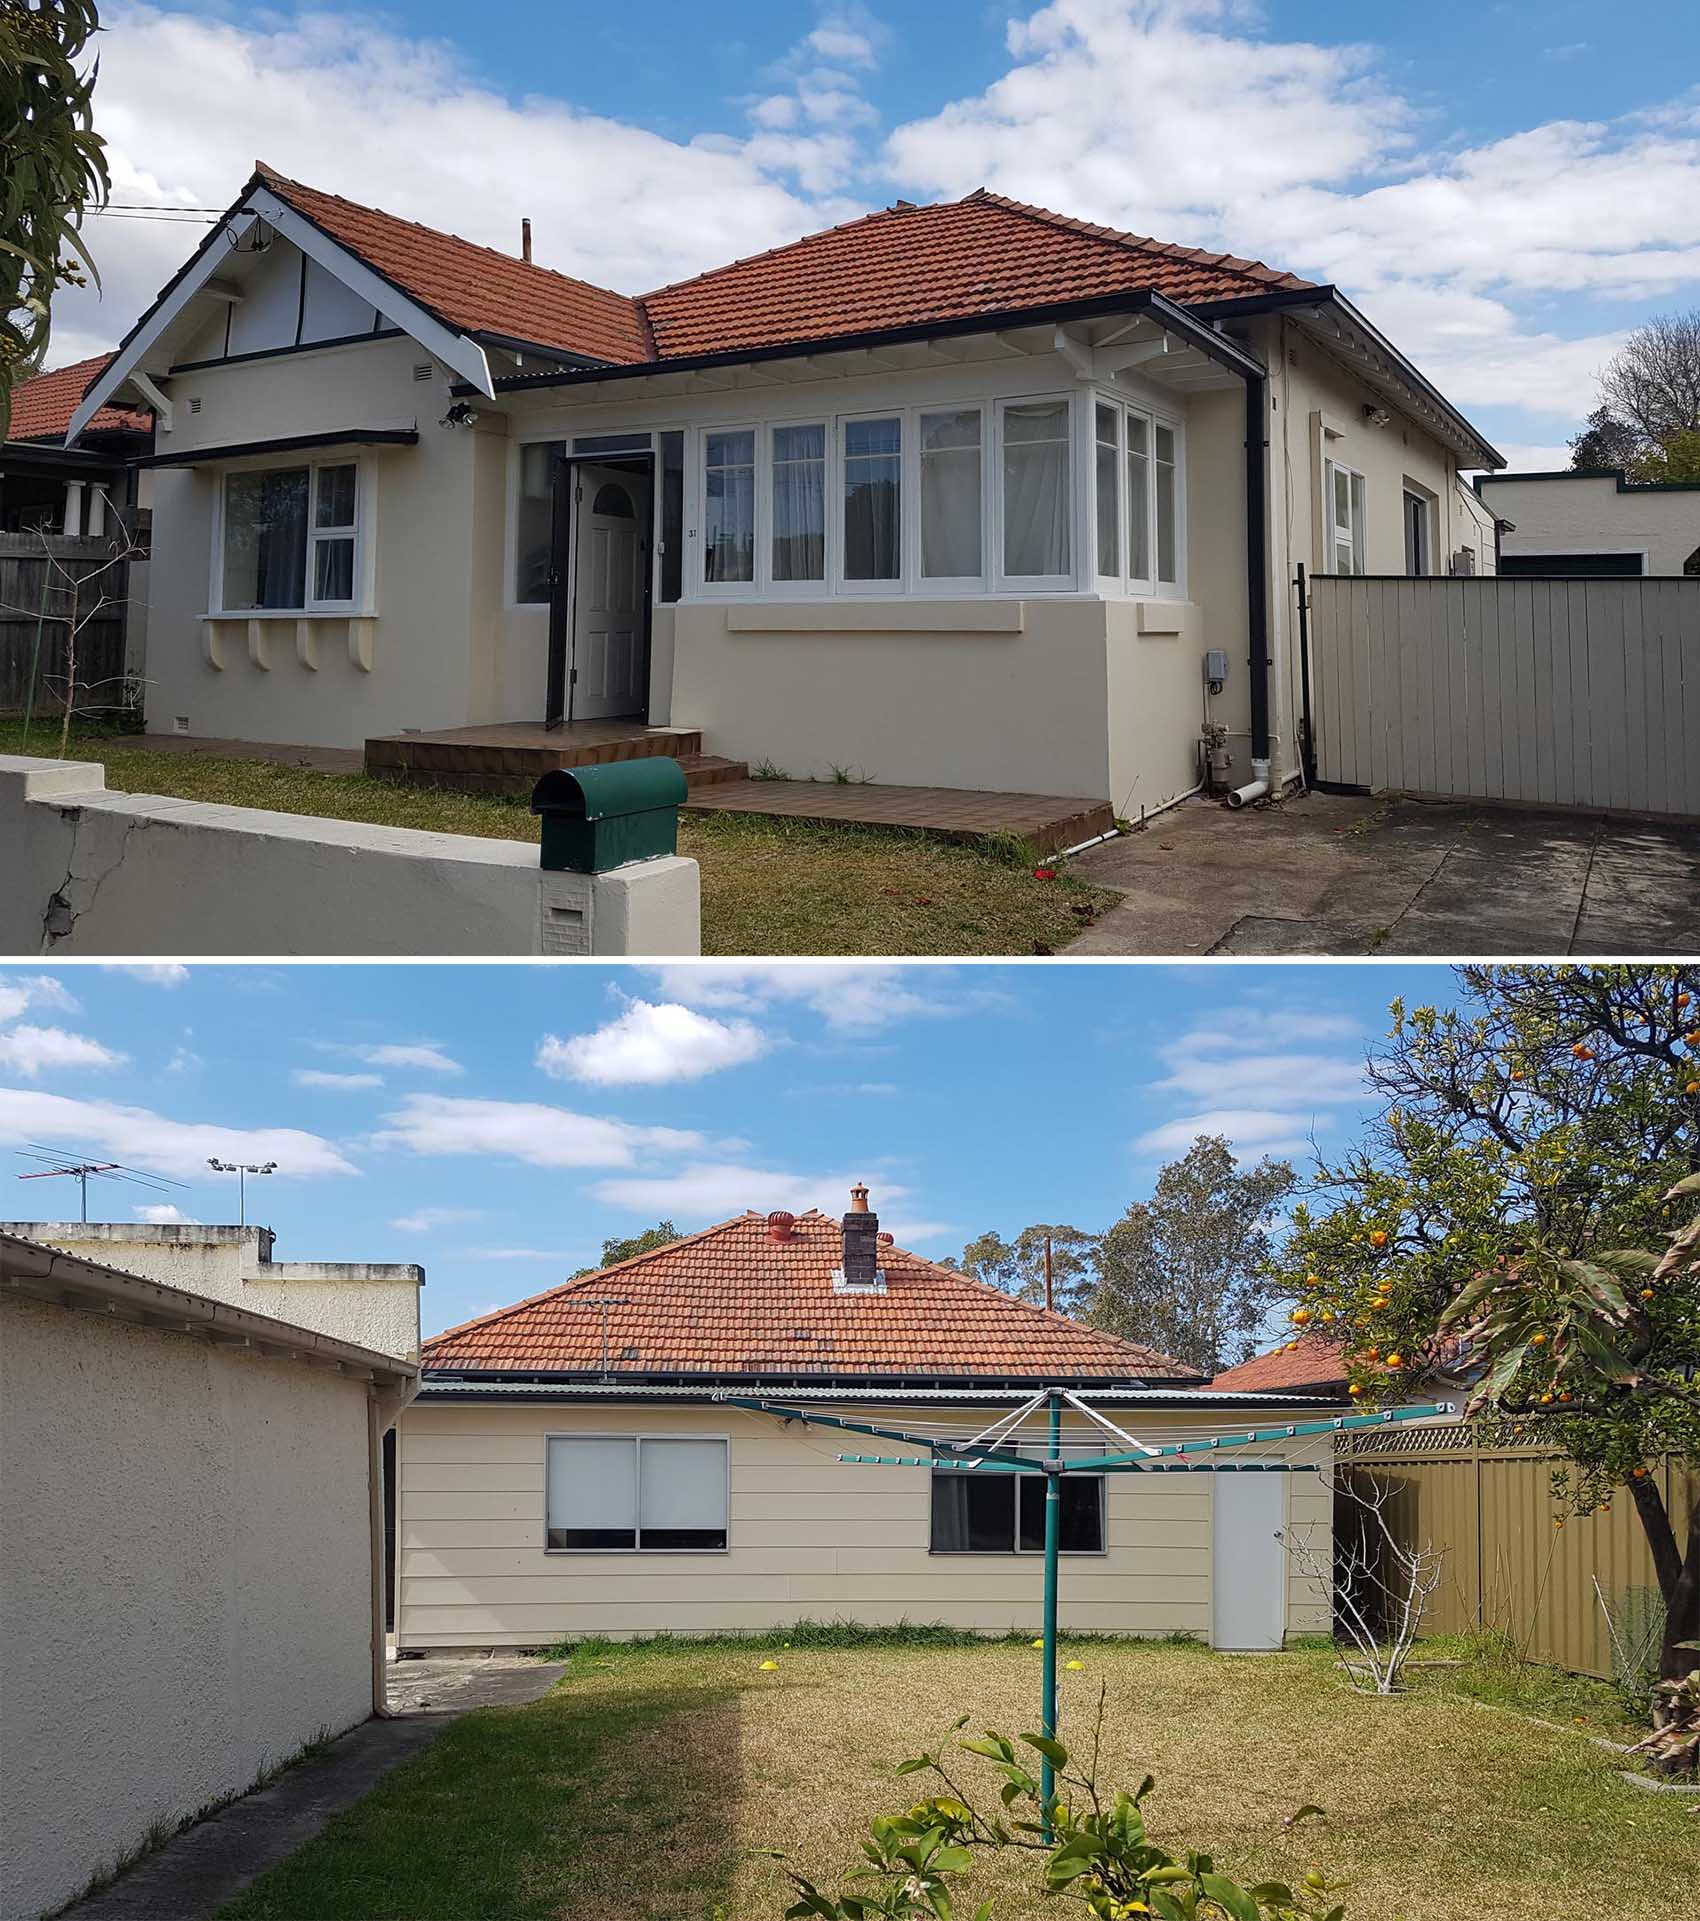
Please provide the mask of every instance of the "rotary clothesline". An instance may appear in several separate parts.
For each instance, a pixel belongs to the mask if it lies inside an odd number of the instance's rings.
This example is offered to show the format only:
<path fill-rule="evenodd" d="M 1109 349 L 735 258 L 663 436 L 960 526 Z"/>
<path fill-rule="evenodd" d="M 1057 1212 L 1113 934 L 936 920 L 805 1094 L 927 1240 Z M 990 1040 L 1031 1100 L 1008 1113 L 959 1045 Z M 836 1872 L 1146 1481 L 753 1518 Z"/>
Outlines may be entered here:
<path fill-rule="evenodd" d="M 876 1466 L 919 1466 L 960 1471 L 1043 1475 L 1045 1483 L 1044 1589 L 1041 1732 L 1054 1741 L 1057 1729 L 1057 1629 L 1060 1539 L 1061 1480 L 1079 1474 L 1174 1472 L 1318 1472 L 1321 1464 L 1289 1461 L 1223 1461 L 1218 1457 L 1226 1450 L 1454 1416 L 1454 1404 L 1438 1403 L 1307 1421 L 1256 1424 L 1248 1430 L 1154 1444 L 1140 1441 L 1070 1390 L 1039 1391 L 965 1440 L 858 1420 L 791 1403 L 719 1390 L 713 1399 L 731 1407 L 927 1450 L 911 1455 L 838 1454 L 842 1464 Z M 1120 1449 L 1073 1459 L 1063 1453 L 1062 1421 L 1065 1405 L 1126 1445 Z M 1020 1453 L 1015 1437 L 1026 1420 L 1042 1412 L 1047 1416 L 1046 1452 L 1038 1458 Z M 1047 1817 L 1055 1796 L 1054 1770 L 1048 1757 L 1042 1757 L 1041 1794 Z"/>

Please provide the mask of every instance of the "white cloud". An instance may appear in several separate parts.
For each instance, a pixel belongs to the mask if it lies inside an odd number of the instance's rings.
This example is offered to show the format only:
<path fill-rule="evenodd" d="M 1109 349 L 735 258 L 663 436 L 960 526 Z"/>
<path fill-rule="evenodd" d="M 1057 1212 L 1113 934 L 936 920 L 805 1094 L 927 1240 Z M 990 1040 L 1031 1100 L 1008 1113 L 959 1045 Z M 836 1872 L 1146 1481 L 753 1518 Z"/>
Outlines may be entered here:
<path fill-rule="evenodd" d="M 88 1036 L 57 1028 L 22 1024 L 0 1031 L 0 1069 L 10 1069 L 30 1079 L 38 1078 L 43 1069 L 104 1069 L 119 1066 L 128 1058 Z"/>
<path fill-rule="evenodd" d="M 546 1035 L 537 1051 L 535 1064 L 554 1079 L 571 1079 L 595 1085 L 653 1085 L 692 1080 L 756 1059 L 765 1049 L 762 1033 L 748 1021 L 724 1022 L 675 1003 L 652 1003 L 640 999 L 632 1001 L 621 1015 L 594 1032 L 565 1039 Z"/>
<path fill-rule="evenodd" d="M 644 1127 L 542 1104 L 426 1095 L 407 1096 L 400 1108 L 384 1117 L 388 1127 L 373 1137 L 376 1145 L 399 1148 L 421 1155 L 491 1155 L 543 1167 L 623 1167 L 633 1165 L 642 1152 L 690 1152 L 705 1144 L 698 1133 L 664 1127 Z"/>
<path fill-rule="evenodd" d="M 247 1162 L 277 1161 L 279 1176 L 355 1175 L 360 1171 L 337 1146 L 315 1134 L 290 1128 L 236 1128 L 210 1123 L 174 1121 L 144 1108 L 20 1089 L 0 1089 L 0 1142 L 28 1141 L 65 1142 L 139 1166 L 173 1175 L 204 1176 L 209 1157 Z"/>
<path fill-rule="evenodd" d="M 615 1176 L 598 1181 L 593 1190 L 598 1199 L 633 1212 L 697 1223 L 725 1220 L 749 1208 L 762 1212 L 780 1209 L 801 1213 L 815 1207 L 828 1214 L 840 1214 L 847 1208 L 850 1189 L 861 1176 L 853 1173 L 809 1174 L 754 1167 L 744 1163 L 698 1160 L 670 1173 Z M 872 1206 L 890 1205 L 907 1197 L 909 1189 L 894 1183 L 885 1183 L 873 1194 Z"/>
<path fill-rule="evenodd" d="M 184 1213 L 175 1204 L 142 1205 L 135 1210 L 139 1220 L 152 1224 L 198 1224 L 195 1218 Z"/>
<path fill-rule="evenodd" d="M 1304 1155 L 1309 1149 L 1309 1129 L 1325 1133 L 1333 1124 L 1327 1116 L 1310 1119 L 1289 1109 L 1251 1108 L 1217 1108 L 1183 1116 L 1160 1125 L 1140 1135 L 1134 1145 L 1140 1156 L 1184 1155 L 1199 1134 L 1223 1135 L 1241 1154 Z"/>
<path fill-rule="evenodd" d="M 47 975 L 28 976 L 6 974 L 0 976 L 0 1024 L 12 1020 L 31 1007 L 75 1011 L 78 1004 L 59 979 Z"/>
<path fill-rule="evenodd" d="M 475 1208 L 435 1207 L 428 1206 L 392 1220 L 388 1223 L 392 1228 L 409 1232 L 428 1232 L 443 1226 L 471 1221 L 482 1217 L 484 1210 Z"/>
<path fill-rule="evenodd" d="M 169 963 L 115 964 L 105 967 L 103 971 L 119 971 L 147 984 L 173 988 L 188 982 L 191 970 L 182 963 Z"/>
<path fill-rule="evenodd" d="M 189 1072 L 203 1065 L 201 1057 L 185 1044 L 179 1044 L 174 1050 L 164 1069 L 167 1074 L 180 1074 Z"/>
<path fill-rule="evenodd" d="M 435 1043 L 383 1044 L 315 1042 L 320 1051 L 347 1056 L 374 1067 L 407 1068 L 449 1075 L 459 1075 L 465 1070 Z"/>
<path fill-rule="evenodd" d="M 667 994 L 690 1006 L 755 1010 L 788 1004 L 806 1009 L 837 1035 L 869 1033 L 909 1018 L 949 1016 L 988 1004 L 982 990 L 942 992 L 953 979 L 940 970 L 856 962 L 766 962 L 662 967 L 654 970 Z"/>
<path fill-rule="evenodd" d="M 343 1073 L 298 1068 L 292 1072 L 291 1081 L 299 1087 L 346 1091 L 354 1091 L 384 1086 L 383 1076 L 373 1073 Z"/>

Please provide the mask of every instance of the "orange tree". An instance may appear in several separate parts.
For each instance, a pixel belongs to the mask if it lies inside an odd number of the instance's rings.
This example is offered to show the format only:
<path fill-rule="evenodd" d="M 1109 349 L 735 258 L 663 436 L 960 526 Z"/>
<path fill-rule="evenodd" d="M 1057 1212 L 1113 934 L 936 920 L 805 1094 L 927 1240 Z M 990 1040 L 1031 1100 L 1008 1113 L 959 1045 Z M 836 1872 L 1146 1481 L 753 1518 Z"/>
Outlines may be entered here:
<path fill-rule="evenodd" d="M 1321 1165 L 1296 1215 L 1282 1275 L 1294 1328 L 1340 1340 L 1346 1352 L 1351 1395 L 1364 1404 L 1401 1401 L 1434 1372 L 1454 1371 L 1471 1385 L 1469 1407 L 1489 1437 L 1551 1447 L 1565 1459 L 1553 1482 L 1561 1510 L 1587 1514 L 1627 1488 L 1647 1539 L 1667 1614 L 1662 1673 L 1687 1673 L 1700 1637 L 1700 1503 L 1687 1517 L 1668 1513 L 1653 1467 L 1664 1457 L 1700 1464 L 1700 1229 L 1670 1230 L 1700 1168 L 1700 969 L 1692 966 L 1470 967 L 1456 969 L 1461 996 L 1453 1008 L 1392 1006 L 1393 1028 L 1368 1059 L 1368 1077 L 1385 1105 L 1343 1159 Z"/>

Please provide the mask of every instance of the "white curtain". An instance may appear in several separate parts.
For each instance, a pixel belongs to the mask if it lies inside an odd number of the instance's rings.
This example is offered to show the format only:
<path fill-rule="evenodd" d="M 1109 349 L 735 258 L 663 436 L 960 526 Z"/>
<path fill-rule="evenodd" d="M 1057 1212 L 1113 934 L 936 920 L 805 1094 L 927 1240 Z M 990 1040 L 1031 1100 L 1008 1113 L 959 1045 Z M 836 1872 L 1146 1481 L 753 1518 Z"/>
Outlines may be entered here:
<path fill-rule="evenodd" d="M 1120 572 L 1119 536 L 1120 494 L 1119 489 L 1118 408 L 1098 403 L 1095 407 L 1095 472 L 1096 496 L 1097 571 L 1100 576 L 1116 578 Z"/>
<path fill-rule="evenodd" d="M 754 577 L 754 523 L 755 435 L 746 430 L 705 435 L 705 508 L 704 553 L 705 579 L 710 582 L 751 582 Z"/>
<path fill-rule="evenodd" d="M 920 418 L 921 574 L 928 579 L 978 578 L 982 572 L 982 484 L 981 415 L 977 408 L 948 413 L 924 414 Z"/>
<path fill-rule="evenodd" d="M 897 580 L 901 573 L 901 421 L 894 419 L 847 421 L 844 432 L 844 578 L 851 580 Z"/>
<path fill-rule="evenodd" d="M 772 513 L 772 570 L 775 581 L 824 581 L 825 573 L 825 427 L 819 425 L 773 428 Z"/>
<path fill-rule="evenodd" d="M 1004 410 L 1004 574 L 1013 577 L 1056 577 L 1069 573 L 1068 403 L 1064 401 L 1013 404 Z"/>

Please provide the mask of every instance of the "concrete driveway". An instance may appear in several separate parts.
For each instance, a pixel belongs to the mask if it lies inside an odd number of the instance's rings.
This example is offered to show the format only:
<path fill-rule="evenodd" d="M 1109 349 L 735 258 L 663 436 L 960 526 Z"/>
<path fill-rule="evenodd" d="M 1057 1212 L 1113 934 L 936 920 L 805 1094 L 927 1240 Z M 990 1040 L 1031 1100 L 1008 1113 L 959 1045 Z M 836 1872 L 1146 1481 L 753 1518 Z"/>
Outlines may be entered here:
<path fill-rule="evenodd" d="M 1189 800 L 1140 831 L 1087 851 L 1070 864 L 1081 877 L 1125 890 L 1127 896 L 1066 950 L 1070 955 L 1279 955 L 1620 956 L 1650 958 L 1700 954 L 1700 829 L 1475 803 L 1429 803 L 1394 797 L 1309 796 L 1235 813 L 1204 799 Z"/>

